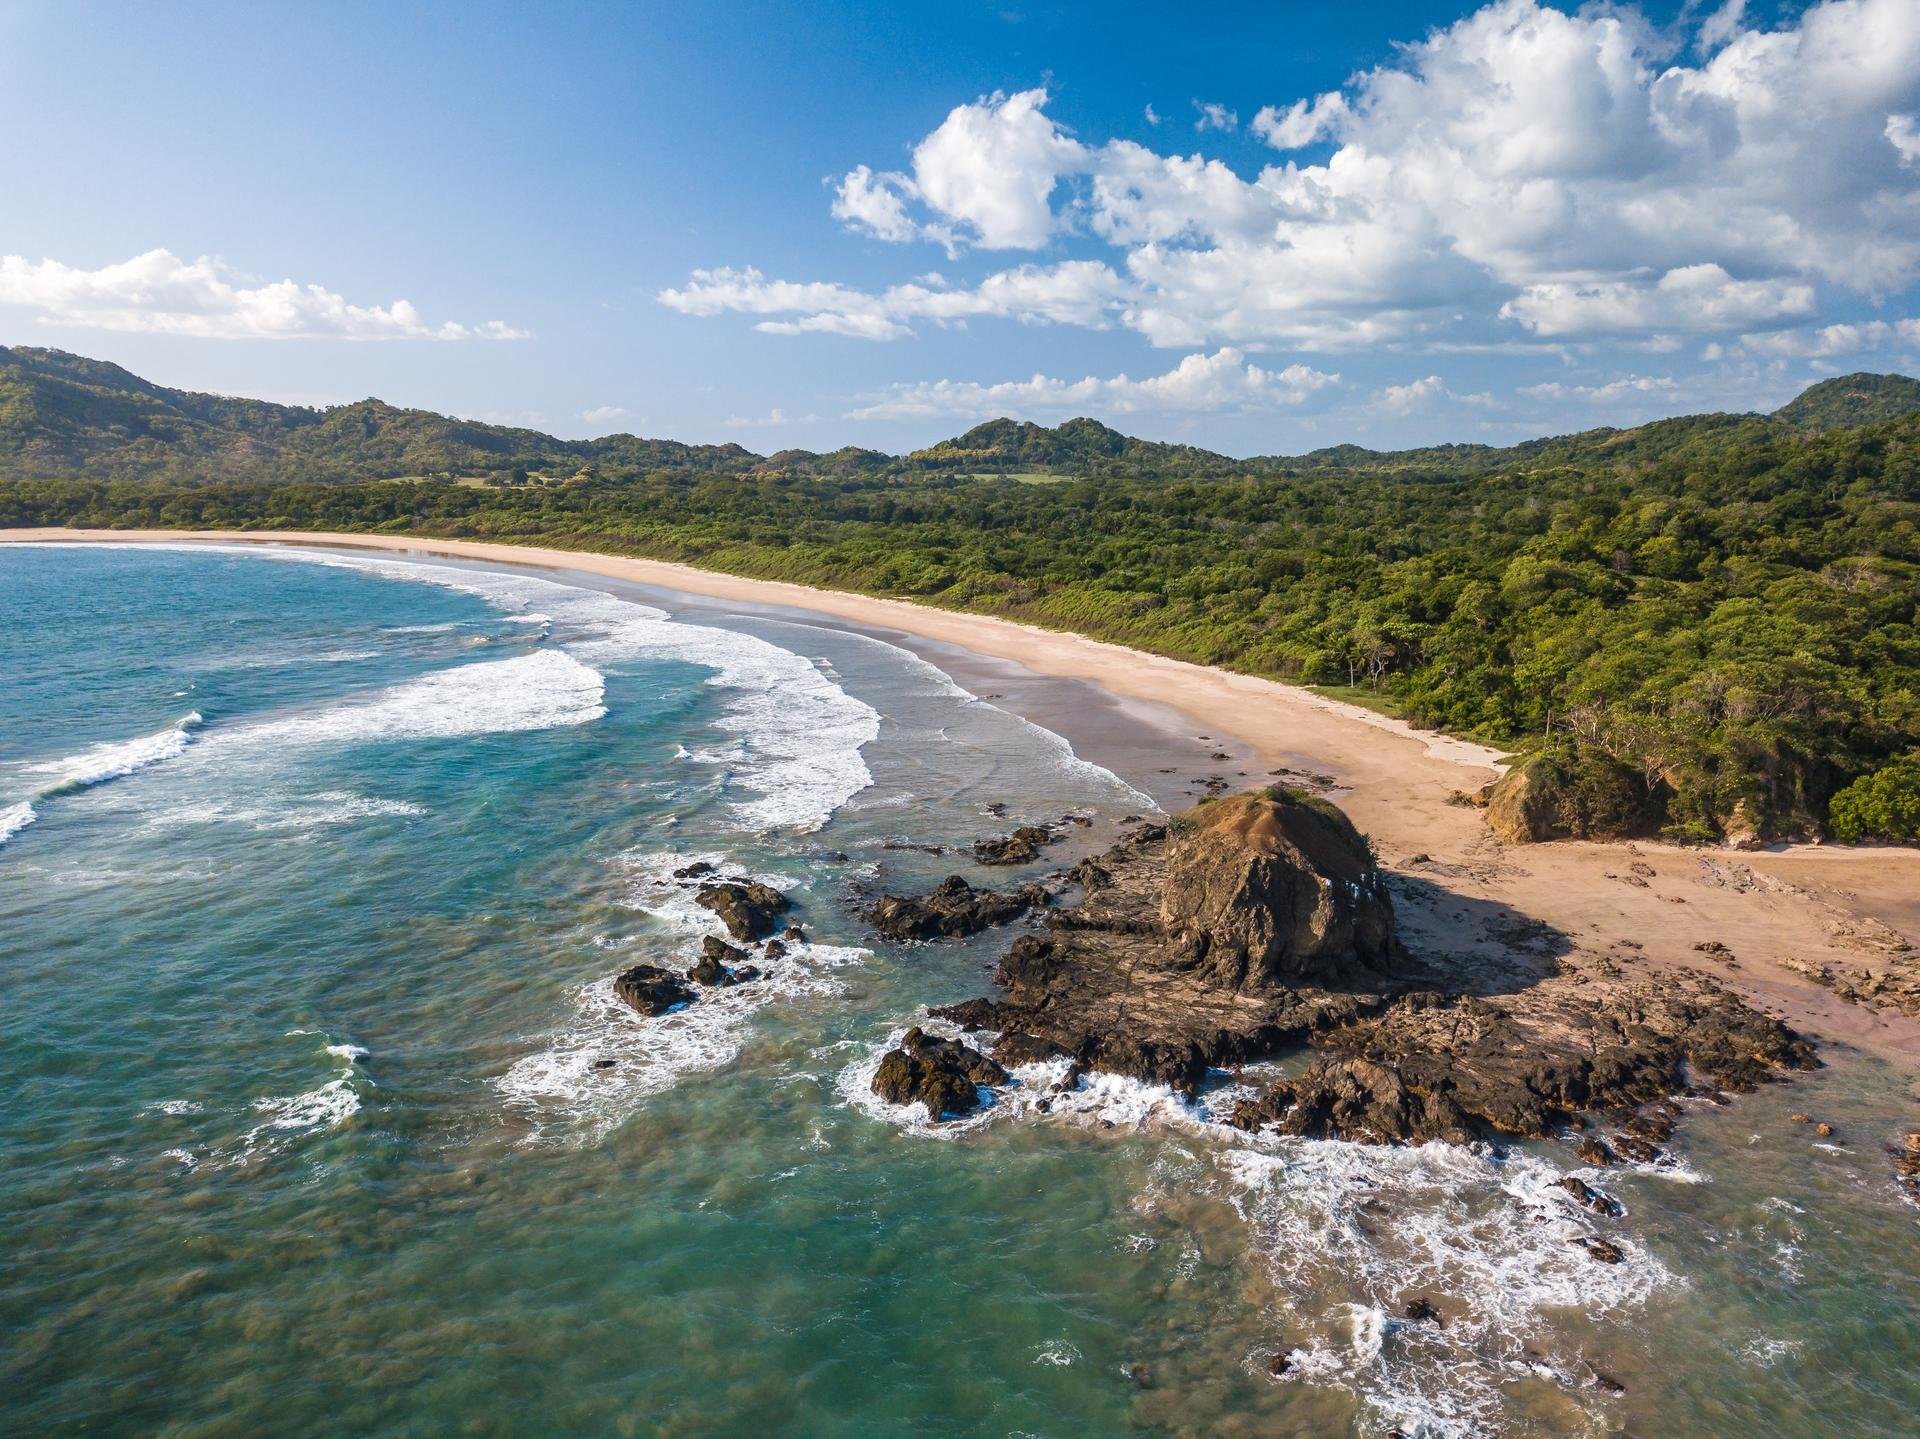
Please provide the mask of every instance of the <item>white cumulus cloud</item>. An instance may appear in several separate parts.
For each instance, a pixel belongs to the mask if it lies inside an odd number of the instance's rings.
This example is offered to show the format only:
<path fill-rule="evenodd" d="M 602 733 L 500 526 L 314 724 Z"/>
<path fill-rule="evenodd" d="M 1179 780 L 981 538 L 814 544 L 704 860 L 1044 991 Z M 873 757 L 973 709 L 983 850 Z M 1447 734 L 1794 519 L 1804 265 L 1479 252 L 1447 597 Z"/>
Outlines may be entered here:
<path fill-rule="evenodd" d="M 1224 348 L 1211 355 L 1190 355 L 1166 373 L 1133 380 L 1125 374 L 1070 381 L 1037 374 L 1028 379 L 987 384 L 968 381 L 942 380 L 898 385 L 847 417 L 860 420 L 1007 415 L 1053 417 L 1096 410 L 1104 414 L 1221 412 L 1300 404 L 1317 392 L 1339 383 L 1340 376 L 1296 364 L 1274 371 L 1250 363 L 1239 350 Z"/>
<path fill-rule="evenodd" d="M 112 331 L 158 333 L 217 339 L 331 338 L 357 340 L 419 339 L 451 340 L 527 338 L 526 332 L 494 320 L 474 325 L 451 322 L 431 324 L 405 299 L 382 306 L 359 306 L 318 285 L 291 281 L 259 282 L 238 274 L 216 257 L 186 261 L 162 248 L 89 271 L 49 259 L 31 261 L 20 255 L 0 256 L 0 304 L 34 308 L 47 323 Z"/>
<path fill-rule="evenodd" d="M 1033 251 L 1067 241 L 1108 246 L 1096 299 L 1046 310 L 1006 307 L 986 295 L 1009 284 L 998 275 L 943 289 L 941 306 L 837 286 L 757 287 L 731 305 L 699 280 L 661 296 L 670 304 L 759 315 L 765 328 L 890 338 L 961 313 L 1131 328 L 1162 346 L 1334 350 L 1388 344 L 1443 347 L 1740 334 L 1817 324 L 1828 296 L 1894 296 L 1920 281 L 1920 10 L 1915 0 L 1821 0 L 1772 29 L 1732 2 L 1697 17 L 1680 41 L 1628 5 L 1592 5 L 1572 14 L 1534 0 L 1501 0 L 1397 49 L 1391 61 L 1313 98 L 1275 97 L 1250 127 L 1280 155 L 1251 177 L 1208 156 L 1164 153 L 1129 141 L 1084 142 L 1052 119 L 1043 88 L 962 103 L 913 149 L 910 173 L 854 168 L 837 184 L 833 211 L 849 226 L 890 241 Z M 1322 143 L 1325 157 L 1305 164 L 1292 152 Z"/>

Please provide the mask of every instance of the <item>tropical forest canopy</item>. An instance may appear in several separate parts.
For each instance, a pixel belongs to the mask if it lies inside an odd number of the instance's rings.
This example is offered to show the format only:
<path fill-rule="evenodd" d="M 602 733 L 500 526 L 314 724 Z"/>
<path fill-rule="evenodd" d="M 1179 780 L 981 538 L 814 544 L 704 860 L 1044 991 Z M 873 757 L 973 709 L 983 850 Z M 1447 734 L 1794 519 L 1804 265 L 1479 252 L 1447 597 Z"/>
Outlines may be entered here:
<path fill-rule="evenodd" d="M 1130 438 L 1088 419 L 1049 429 L 1000 419 L 908 457 L 855 449 L 770 455 L 620 435 L 579 442 L 367 402 L 318 411 L 163 389 L 106 364 L 46 350 L 0 349 L 0 524 L 373 530 L 510 541 L 658 556 L 743 574 L 892 595 L 1072 629 L 1174 656 L 1352 692 L 1422 723 L 1538 752 L 1587 832 L 1716 837 L 1731 827 L 1781 836 L 1832 830 L 1845 839 L 1920 837 L 1913 778 L 1920 749 L 1920 382 L 1903 376 L 1856 375 L 1820 383 L 1771 416 L 1712 414 L 1497 447 L 1470 445 L 1381 453 L 1355 447 L 1247 460 Z"/>

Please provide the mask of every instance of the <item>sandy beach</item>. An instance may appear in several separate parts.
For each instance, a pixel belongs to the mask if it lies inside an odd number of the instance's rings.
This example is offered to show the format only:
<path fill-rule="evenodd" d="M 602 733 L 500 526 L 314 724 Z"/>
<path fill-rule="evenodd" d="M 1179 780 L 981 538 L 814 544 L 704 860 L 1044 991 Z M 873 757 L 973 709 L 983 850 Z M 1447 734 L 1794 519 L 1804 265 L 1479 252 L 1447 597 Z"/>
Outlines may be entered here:
<path fill-rule="evenodd" d="M 1493 838 L 1477 810 L 1448 801 L 1458 791 L 1476 789 L 1497 776 L 1499 753 L 1280 683 L 1168 659 L 1070 634 L 900 601 L 743 578 L 652 560 L 469 541 L 324 533 L 45 530 L 0 532 L 0 542 L 219 542 L 364 550 L 576 572 L 730 602 L 788 607 L 1013 663 L 1036 676 L 1085 682 L 1184 722 L 1195 745 L 1251 757 L 1219 766 L 1230 784 L 1255 783 L 1279 768 L 1330 775 L 1344 807 L 1372 839 L 1383 865 L 1409 878 L 1399 917 L 1407 941 L 1429 954 L 1493 950 L 1520 921 L 1552 927 L 1565 947 L 1604 954 L 1624 970 L 1686 968 L 1707 972 L 1833 1049 L 1857 1048 L 1911 1067 L 1920 1065 L 1920 1018 L 1847 1000 L 1810 978 L 1824 966 L 1840 977 L 1920 969 L 1907 949 L 1920 940 L 1920 850 L 1799 845 L 1748 853 L 1657 844 L 1559 843 L 1508 848 Z M 1069 705 L 1029 716 L 1082 747 Z M 1696 949 L 1709 941 L 1724 946 L 1727 954 Z"/>

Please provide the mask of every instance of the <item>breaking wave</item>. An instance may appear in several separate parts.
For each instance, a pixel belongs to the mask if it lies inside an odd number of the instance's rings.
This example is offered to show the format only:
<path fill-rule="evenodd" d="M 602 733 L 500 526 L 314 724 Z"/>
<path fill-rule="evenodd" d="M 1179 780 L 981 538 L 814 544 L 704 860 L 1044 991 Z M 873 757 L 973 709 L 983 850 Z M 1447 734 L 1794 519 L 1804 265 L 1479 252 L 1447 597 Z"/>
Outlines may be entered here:
<path fill-rule="evenodd" d="M 559 646 L 556 652 L 587 666 L 611 667 L 638 659 L 681 661 L 714 671 L 707 683 L 721 693 L 723 709 L 715 724 L 732 743 L 708 759 L 720 768 L 722 789 L 743 823 L 762 830 L 787 829 L 805 832 L 820 828 L 838 807 L 872 782 L 859 750 L 879 735 L 879 713 L 848 693 L 805 657 L 745 633 L 673 620 L 657 608 L 534 576 L 497 574 L 370 557 L 343 557 L 272 550 L 270 558 L 343 567 L 417 583 L 429 583 L 480 597 L 512 619 L 537 627 L 539 638 Z M 601 705 L 602 691 L 570 712 L 578 717 Z M 541 679 L 559 681 L 556 669 L 542 672 Z M 585 722 L 576 716 L 555 723 Z"/>

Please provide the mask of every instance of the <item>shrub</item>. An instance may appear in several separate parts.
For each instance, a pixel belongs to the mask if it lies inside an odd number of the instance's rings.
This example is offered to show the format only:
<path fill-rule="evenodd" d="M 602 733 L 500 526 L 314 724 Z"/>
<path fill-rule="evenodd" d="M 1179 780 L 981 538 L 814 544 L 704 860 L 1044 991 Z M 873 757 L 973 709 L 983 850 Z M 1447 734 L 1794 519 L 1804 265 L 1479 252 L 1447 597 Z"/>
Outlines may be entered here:
<path fill-rule="evenodd" d="M 1920 752 L 1895 761 L 1868 776 L 1863 776 L 1835 794 L 1829 805 L 1829 828 L 1834 838 L 1849 844 L 1869 838 L 1892 840 L 1920 840 Z"/>

